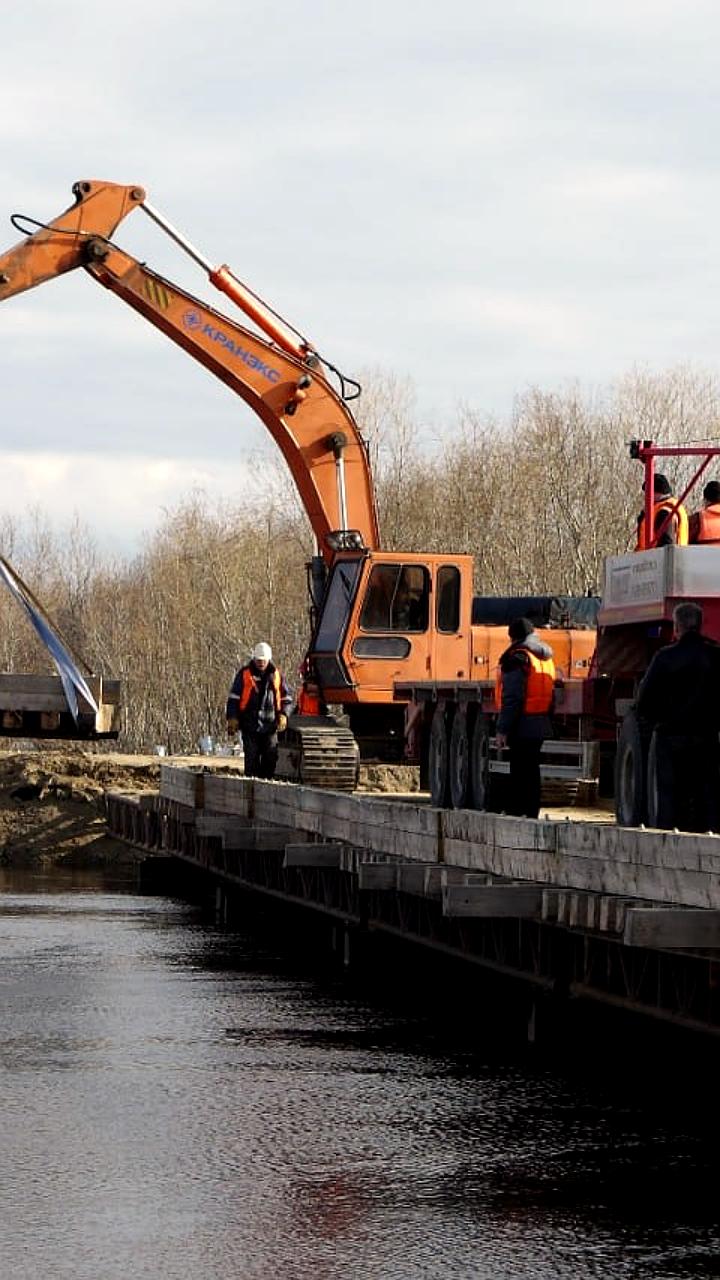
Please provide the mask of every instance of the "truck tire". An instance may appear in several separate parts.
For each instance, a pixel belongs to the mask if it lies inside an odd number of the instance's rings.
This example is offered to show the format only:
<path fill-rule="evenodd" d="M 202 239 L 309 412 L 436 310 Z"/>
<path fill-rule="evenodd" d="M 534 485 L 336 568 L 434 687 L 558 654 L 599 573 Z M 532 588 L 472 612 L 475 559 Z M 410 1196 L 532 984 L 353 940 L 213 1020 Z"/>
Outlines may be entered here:
<path fill-rule="evenodd" d="M 622 826 L 635 827 L 647 822 L 647 766 L 648 748 L 647 735 L 643 730 L 636 712 L 630 708 L 623 718 L 618 739 L 615 766 L 615 810 L 617 823 Z"/>
<path fill-rule="evenodd" d="M 445 808 L 448 802 L 448 767 L 449 743 L 444 704 L 439 704 L 434 713 L 431 726 L 429 748 L 429 782 L 431 803 L 434 807 Z"/>
<path fill-rule="evenodd" d="M 489 760 L 490 756 L 488 720 L 480 711 L 476 718 L 472 735 L 470 753 L 470 768 L 469 805 L 476 810 L 488 810 L 490 803 L 490 781 Z"/>
<path fill-rule="evenodd" d="M 653 732 L 649 745 L 647 759 L 646 782 L 647 811 L 648 823 L 651 827 L 659 827 L 659 793 L 657 771 L 656 732 Z"/>
<path fill-rule="evenodd" d="M 458 705 L 453 718 L 449 749 L 449 795 L 451 808 L 462 809 L 470 806 L 470 738 L 467 709 Z"/>

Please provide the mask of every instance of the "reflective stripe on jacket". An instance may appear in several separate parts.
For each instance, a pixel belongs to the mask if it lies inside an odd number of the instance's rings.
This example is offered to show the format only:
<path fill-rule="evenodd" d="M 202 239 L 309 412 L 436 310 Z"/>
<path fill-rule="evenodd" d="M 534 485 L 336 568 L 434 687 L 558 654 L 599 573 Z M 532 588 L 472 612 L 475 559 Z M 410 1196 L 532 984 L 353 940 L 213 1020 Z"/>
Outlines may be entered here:
<path fill-rule="evenodd" d="M 698 544 L 702 543 L 707 544 L 720 543 L 720 504 L 714 504 L 703 509 L 697 513 L 697 534 L 694 540 Z"/>
<path fill-rule="evenodd" d="M 675 497 L 669 496 L 653 504 L 653 538 L 655 534 L 655 530 L 663 521 L 670 512 L 674 512 L 674 516 L 667 525 L 664 532 L 665 535 L 674 533 L 674 545 L 688 545 L 689 537 L 689 524 L 687 511 L 682 504 L 677 505 Z M 638 520 L 636 550 L 645 550 L 644 533 L 645 515 L 643 511 Z"/>
<path fill-rule="evenodd" d="M 556 673 L 553 658 L 541 658 L 524 646 L 517 646 L 512 652 L 524 654 L 527 659 L 527 672 L 524 695 L 523 714 L 530 715 L 540 715 L 548 713 L 552 705 Z M 496 705 L 499 710 L 502 705 L 502 670 L 499 666 L 497 670 L 495 693 Z"/>

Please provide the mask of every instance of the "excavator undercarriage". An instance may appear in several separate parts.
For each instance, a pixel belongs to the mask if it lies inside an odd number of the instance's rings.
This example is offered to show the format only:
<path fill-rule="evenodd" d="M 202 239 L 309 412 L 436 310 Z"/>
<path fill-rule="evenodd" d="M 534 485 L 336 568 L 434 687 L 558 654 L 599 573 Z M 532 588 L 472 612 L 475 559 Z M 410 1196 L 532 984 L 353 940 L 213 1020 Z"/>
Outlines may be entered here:
<path fill-rule="evenodd" d="M 358 745 L 351 730 L 338 719 L 331 716 L 289 716 L 287 730 L 280 745 L 276 778 L 341 791 L 353 791 L 357 785 L 360 759 Z"/>

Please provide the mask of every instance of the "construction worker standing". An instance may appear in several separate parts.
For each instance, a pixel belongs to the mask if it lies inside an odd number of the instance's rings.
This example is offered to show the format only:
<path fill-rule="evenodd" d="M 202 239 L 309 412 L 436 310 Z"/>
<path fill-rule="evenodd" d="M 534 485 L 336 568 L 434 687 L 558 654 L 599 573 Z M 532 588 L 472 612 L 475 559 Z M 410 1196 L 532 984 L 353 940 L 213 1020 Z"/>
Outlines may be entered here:
<path fill-rule="evenodd" d="M 675 606 L 673 617 L 675 641 L 654 654 L 639 688 L 636 703 L 638 715 L 654 730 L 655 771 L 654 783 L 657 794 L 657 826 L 695 831 L 719 830 L 718 797 L 720 785 L 720 645 L 702 634 L 703 609 L 693 601 Z"/>
<path fill-rule="evenodd" d="M 694 544 L 720 544 L 720 483 L 716 481 L 708 481 L 703 491 L 703 508 L 698 512 L 692 514 L 689 519 L 689 543 Z"/>
<path fill-rule="evenodd" d="M 277 734 L 287 728 L 287 717 L 292 699 L 282 674 L 272 662 L 272 649 L 266 642 L 259 642 L 254 648 L 251 660 L 236 673 L 227 702 L 226 711 L 227 729 L 230 736 L 240 731 L 242 736 L 245 766 L 245 775 L 269 779 L 274 776 L 278 755 Z"/>
<path fill-rule="evenodd" d="M 672 486 L 665 475 L 658 473 L 654 475 L 653 492 L 653 536 L 659 535 L 656 546 L 674 545 L 688 545 L 688 516 L 685 507 L 677 502 L 672 493 Z M 637 535 L 636 550 L 643 550 L 650 544 L 645 535 L 645 514 L 643 510 L 637 518 Z"/>
<path fill-rule="evenodd" d="M 528 618 L 519 618 L 512 621 L 507 630 L 512 645 L 501 655 L 496 684 L 496 703 L 499 708 L 496 733 L 496 744 L 499 748 L 510 747 L 510 795 L 508 812 L 517 816 L 538 817 L 541 791 L 540 754 L 544 739 L 553 735 L 549 716 L 553 699 L 555 672 L 552 650 L 537 635 Z"/>

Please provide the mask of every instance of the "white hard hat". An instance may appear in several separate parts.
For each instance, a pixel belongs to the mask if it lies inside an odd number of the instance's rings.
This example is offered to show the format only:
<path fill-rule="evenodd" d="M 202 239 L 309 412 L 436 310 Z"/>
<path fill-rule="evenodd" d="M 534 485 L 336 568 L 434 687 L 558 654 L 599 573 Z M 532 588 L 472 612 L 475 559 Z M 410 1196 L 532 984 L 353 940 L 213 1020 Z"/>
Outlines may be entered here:
<path fill-rule="evenodd" d="M 269 662 L 272 658 L 272 650 L 269 644 L 265 642 L 258 642 L 253 649 L 252 657 L 257 660 L 264 660 Z"/>

